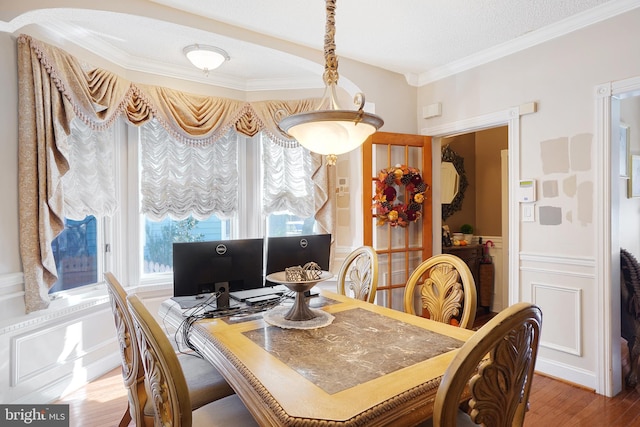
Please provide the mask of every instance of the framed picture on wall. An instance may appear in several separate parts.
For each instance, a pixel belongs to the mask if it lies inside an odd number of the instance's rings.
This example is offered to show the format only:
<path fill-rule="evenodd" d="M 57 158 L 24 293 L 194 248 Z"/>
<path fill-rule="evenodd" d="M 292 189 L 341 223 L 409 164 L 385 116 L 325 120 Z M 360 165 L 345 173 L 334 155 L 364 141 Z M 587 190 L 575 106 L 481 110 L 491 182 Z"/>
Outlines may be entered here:
<path fill-rule="evenodd" d="M 632 155 L 629 167 L 630 167 L 630 178 L 628 182 L 628 198 L 640 197 L 640 155 Z"/>
<path fill-rule="evenodd" d="M 619 134 L 620 160 L 620 176 L 625 178 L 629 177 L 630 150 L 629 143 L 629 127 L 624 124 L 620 124 Z"/>

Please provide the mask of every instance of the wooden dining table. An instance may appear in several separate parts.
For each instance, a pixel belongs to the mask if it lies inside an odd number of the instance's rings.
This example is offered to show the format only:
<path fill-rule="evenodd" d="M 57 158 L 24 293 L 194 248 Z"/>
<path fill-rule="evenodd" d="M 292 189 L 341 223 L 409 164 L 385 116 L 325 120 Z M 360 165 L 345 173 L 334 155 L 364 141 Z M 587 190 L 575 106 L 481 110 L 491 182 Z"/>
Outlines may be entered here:
<path fill-rule="evenodd" d="M 310 299 L 310 306 L 332 314 L 333 320 L 329 325 L 315 329 L 289 329 L 266 323 L 261 313 L 246 315 L 203 319 L 193 323 L 188 332 L 188 338 L 198 352 L 218 369 L 240 397 L 259 424 L 265 426 L 411 426 L 431 417 L 435 397 L 442 375 L 459 348 L 474 332 L 354 299 L 322 289 L 319 296 Z M 184 311 L 172 299 L 161 303 L 160 314 L 164 321 L 177 327 L 184 323 Z"/>

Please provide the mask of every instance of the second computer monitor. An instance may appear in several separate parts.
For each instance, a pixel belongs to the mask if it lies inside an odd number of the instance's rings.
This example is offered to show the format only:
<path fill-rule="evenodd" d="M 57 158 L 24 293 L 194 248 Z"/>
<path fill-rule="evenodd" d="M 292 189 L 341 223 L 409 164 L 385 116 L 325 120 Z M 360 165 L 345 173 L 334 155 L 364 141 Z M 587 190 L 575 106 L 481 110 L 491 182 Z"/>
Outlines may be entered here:
<path fill-rule="evenodd" d="M 287 268 L 297 266 L 303 267 L 307 262 L 314 262 L 318 264 L 322 270 L 328 271 L 329 267 L 331 238 L 331 234 L 320 234 L 316 235 L 291 236 L 281 237 L 272 237 L 267 239 L 267 248 L 266 275 L 277 272 L 283 271 Z M 275 285 L 275 284 L 267 282 L 267 285 Z"/>

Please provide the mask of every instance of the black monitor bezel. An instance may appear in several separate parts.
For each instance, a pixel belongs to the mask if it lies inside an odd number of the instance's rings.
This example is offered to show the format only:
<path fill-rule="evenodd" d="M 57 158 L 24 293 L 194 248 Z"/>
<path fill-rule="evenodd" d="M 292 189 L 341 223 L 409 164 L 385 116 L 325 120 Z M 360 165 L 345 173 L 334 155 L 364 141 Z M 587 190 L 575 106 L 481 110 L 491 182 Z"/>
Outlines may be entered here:
<path fill-rule="evenodd" d="M 299 266 L 303 267 L 308 262 L 316 262 L 322 270 L 329 271 L 330 258 L 331 234 L 313 234 L 311 235 L 301 235 L 277 237 L 271 237 L 266 239 L 266 251 L 265 276 L 275 272 L 284 271 L 287 267 Z M 300 243 L 302 239 L 306 240 L 307 244 L 306 248 L 302 248 Z M 266 285 L 276 285 L 267 281 Z"/>
<path fill-rule="evenodd" d="M 238 239 L 197 242 L 182 242 L 173 244 L 173 284 L 174 296 L 192 296 L 211 293 L 215 292 L 216 283 L 228 282 L 228 290 L 231 292 L 259 288 L 264 285 L 263 269 L 264 247 L 264 239 L 260 238 Z M 211 263 L 216 259 L 221 261 L 218 271 L 211 271 Z M 217 249 L 221 245 L 226 249 L 223 254 Z"/>

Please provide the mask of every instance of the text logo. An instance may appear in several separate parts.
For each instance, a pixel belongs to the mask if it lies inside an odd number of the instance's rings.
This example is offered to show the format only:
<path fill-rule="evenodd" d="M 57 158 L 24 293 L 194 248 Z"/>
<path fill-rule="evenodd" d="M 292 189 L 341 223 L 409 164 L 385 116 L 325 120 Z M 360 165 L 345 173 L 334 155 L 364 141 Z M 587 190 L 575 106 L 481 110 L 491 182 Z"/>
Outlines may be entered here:
<path fill-rule="evenodd" d="M 39 405 L 19 404 L 0 404 L 0 425 L 5 426 L 26 426 L 59 427 L 69 427 L 69 404 L 63 404 Z"/>

